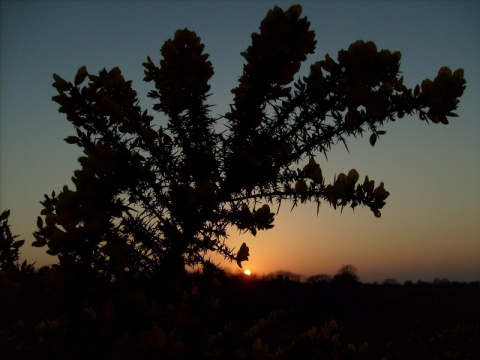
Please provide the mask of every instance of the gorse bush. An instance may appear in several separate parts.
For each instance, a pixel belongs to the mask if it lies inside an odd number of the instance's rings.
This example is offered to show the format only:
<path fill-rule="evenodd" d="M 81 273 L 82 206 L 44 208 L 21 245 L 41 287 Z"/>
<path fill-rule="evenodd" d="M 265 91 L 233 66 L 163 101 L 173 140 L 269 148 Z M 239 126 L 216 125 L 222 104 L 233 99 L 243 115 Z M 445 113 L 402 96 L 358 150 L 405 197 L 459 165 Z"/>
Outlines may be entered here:
<path fill-rule="evenodd" d="M 0 272 L 10 273 L 11 272 L 18 273 L 23 271 L 27 273 L 33 271 L 33 265 L 29 264 L 28 265 L 25 259 L 21 264 L 19 263 L 20 255 L 20 248 L 24 245 L 25 241 L 24 239 L 18 240 L 18 235 L 13 235 L 8 222 L 8 219 L 10 215 L 10 210 L 4 210 L 0 216 Z"/>
<path fill-rule="evenodd" d="M 362 180 L 355 169 L 339 174 L 331 183 L 323 175 L 317 155 L 326 155 L 333 145 L 346 144 L 349 137 L 369 134 L 372 146 L 384 132 L 381 125 L 415 113 L 421 120 L 447 124 L 466 86 L 462 70 L 440 69 L 435 80 L 426 80 L 412 89 L 404 85 L 400 72 L 400 51 L 378 50 L 373 42 L 356 41 L 346 50 L 339 51 L 337 61 L 327 54 L 323 60 L 312 63 L 308 76 L 295 79 L 295 75 L 309 54 L 313 54 L 316 46 L 315 34 L 306 17 L 301 17 L 301 7 L 297 4 L 285 11 L 277 7 L 270 11 L 260 25 L 260 32 L 252 34 L 252 43 L 242 55 L 245 62 L 238 86 L 232 90 L 233 98 L 230 111 L 217 119 L 210 114 L 208 100 L 213 67 L 197 34 L 187 29 L 179 30 L 162 47 L 159 65 L 149 56 L 144 63 L 145 81 L 154 84 L 148 96 L 155 101 L 152 109 L 163 114 L 158 120 L 141 108 L 137 95 L 118 67 L 92 74 L 82 65 L 71 83 L 54 74 L 54 86 L 59 93 L 52 98 L 75 128 L 77 134 L 66 137 L 65 142 L 82 147 L 85 155 L 79 158 L 81 168 L 73 176 L 74 190 L 65 186 L 61 192 L 45 198 L 33 246 L 47 246 L 49 254 L 58 256 L 61 266 L 79 266 L 119 277 L 127 274 L 154 273 L 163 268 L 177 273 L 187 265 L 205 264 L 207 252 L 217 253 L 239 264 L 249 258 L 249 247 L 245 244 L 237 251 L 229 246 L 227 230 L 231 227 L 254 234 L 272 228 L 275 216 L 270 207 L 286 201 L 294 204 L 312 202 L 319 206 L 324 202 L 336 208 L 366 206 L 378 217 L 388 195 L 383 183 L 377 185 L 367 176 Z M 297 167 L 301 161 L 309 161 L 304 167 Z"/>
<path fill-rule="evenodd" d="M 5 210 L 0 216 L 0 271 L 4 271 L 9 270 L 18 266 L 19 254 L 19 248 L 24 244 L 25 240 L 14 240 L 18 237 L 12 234 L 10 227 L 8 223 L 8 218 L 10 214 L 10 210 Z"/>

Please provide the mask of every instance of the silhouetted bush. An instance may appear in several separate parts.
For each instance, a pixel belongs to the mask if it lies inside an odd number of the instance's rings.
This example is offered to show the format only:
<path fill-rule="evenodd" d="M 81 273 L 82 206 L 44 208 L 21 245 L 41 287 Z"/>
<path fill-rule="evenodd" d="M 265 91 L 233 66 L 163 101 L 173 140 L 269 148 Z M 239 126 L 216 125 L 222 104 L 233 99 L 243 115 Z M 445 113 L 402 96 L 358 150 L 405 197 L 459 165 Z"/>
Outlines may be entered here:
<path fill-rule="evenodd" d="M 60 192 L 45 196 L 41 213 L 37 221 L 34 246 L 47 247 L 47 253 L 58 258 L 61 265 L 73 272 L 93 270 L 116 279 L 163 272 L 183 277 L 185 265 L 205 265 L 208 253 L 214 252 L 239 265 L 250 257 L 247 243 L 236 249 L 228 245 L 227 229 L 232 227 L 253 234 L 273 227 L 275 214 L 270 207 L 288 201 L 295 207 L 302 203 L 329 204 L 335 208 L 366 206 L 379 218 L 389 195 L 382 182 L 377 184 L 367 176 L 362 181 L 356 169 L 338 175 L 329 184 L 315 158 L 327 154 L 335 144 L 347 144 L 350 137 L 363 136 L 367 131 L 372 147 L 385 132 L 381 126 L 404 116 L 416 114 L 420 120 L 446 124 L 456 109 L 465 87 L 462 68 L 453 72 L 442 66 L 434 80 L 427 79 L 412 89 L 405 86 L 400 69 L 401 52 L 378 49 L 373 42 L 359 40 L 339 52 L 336 61 L 327 54 L 324 59 L 313 63 L 307 76 L 295 78 L 307 56 L 314 53 L 316 45 L 315 34 L 298 4 L 286 10 L 274 6 L 261 23 L 259 33 L 252 34 L 252 43 L 242 54 L 245 61 L 238 85 L 232 90 L 233 103 L 223 116 L 211 115 L 208 100 L 213 67 L 197 34 L 187 29 L 179 30 L 161 46 L 161 60 L 156 64 L 149 56 L 143 64 L 146 82 L 154 84 L 148 95 L 154 101 L 153 110 L 161 113 L 162 123 L 142 109 L 131 81 L 126 81 L 118 67 L 93 74 L 81 66 L 71 83 L 54 73 L 55 101 L 76 132 L 64 140 L 83 149 L 84 155 L 78 159 L 81 166 L 72 176 L 74 188 L 64 187 Z M 338 283 L 355 281 L 353 274 L 345 272 L 332 279 Z"/>

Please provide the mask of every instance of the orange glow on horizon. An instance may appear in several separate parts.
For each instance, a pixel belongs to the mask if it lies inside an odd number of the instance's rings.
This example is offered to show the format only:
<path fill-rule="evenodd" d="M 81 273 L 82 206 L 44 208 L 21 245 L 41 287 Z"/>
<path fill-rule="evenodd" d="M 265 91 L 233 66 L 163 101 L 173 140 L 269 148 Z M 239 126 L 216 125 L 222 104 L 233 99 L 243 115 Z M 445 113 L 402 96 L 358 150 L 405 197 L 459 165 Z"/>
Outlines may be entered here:
<path fill-rule="evenodd" d="M 250 276 L 252 274 L 251 271 L 252 270 L 246 269 L 244 272 L 244 273 L 246 276 Z"/>

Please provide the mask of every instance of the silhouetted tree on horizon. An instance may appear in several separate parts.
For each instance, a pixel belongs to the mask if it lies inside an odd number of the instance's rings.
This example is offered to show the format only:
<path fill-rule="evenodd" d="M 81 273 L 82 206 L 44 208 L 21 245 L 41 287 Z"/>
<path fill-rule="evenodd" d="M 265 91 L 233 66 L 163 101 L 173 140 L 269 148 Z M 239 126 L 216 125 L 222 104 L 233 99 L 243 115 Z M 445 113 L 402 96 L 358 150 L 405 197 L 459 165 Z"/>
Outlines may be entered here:
<path fill-rule="evenodd" d="M 332 276 L 328 274 L 318 274 L 316 275 L 315 275 L 308 277 L 306 282 L 309 284 L 320 283 L 322 283 L 327 284 L 325 283 L 330 283 L 332 279 Z"/>
<path fill-rule="evenodd" d="M 244 243 L 237 252 L 227 244 L 227 230 L 232 227 L 253 234 L 273 227 L 275 214 L 269 206 L 287 201 L 295 205 L 313 201 L 318 207 L 325 202 L 336 208 L 366 206 L 378 217 L 388 195 L 382 182 L 377 187 L 367 175 L 362 182 L 356 169 L 340 174 L 331 182 L 327 181 L 317 160 L 319 154 L 326 156 L 333 145 L 347 144 L 348 138 L 369 134 L 372 147 L 384 132 L 380 126 L 403 116 L 416 114 L 420 120 L 446 124 L 456 108 L 465 87 L 462 70 L 440 69 L 435 80 L 425 80 L 413 89 L 405 86 L 399 70 L 401 53 L 378 49 L 373 42 L 356 41 L 346 50 L 339 51 L 337 61 L 329 56 L 312 64 L 308 76 L 293 79 L 307 55 L 315 52 L 316 40 L 307 17 L 301 17 L 301 7 L 297 4 L 285 11 L 276 6 L 260 24 L 260 32 L 252 34 L 252 43 L 242 55 L 245 62 L 238 86 L 233 89 L 233 103 L 229 112 L 217 119 L 210 114 L 208 100 L 213 67 L 197 34 L 187 29 L 179 30 L 162 46 L 159 65 L 147 56 L 144 80 L 154 85 L 148 96 L 156 101 L 152 109 L 163 114 L 157 120 L 140 107 L 137 95 L 118 67 L 92 74 L 82 65 L 71 83 L 54 74 L 54 85 L 58 93 L 53 98 L 77 132 L 65 141 L 81 147 L 85 155 L 78 159 L 82 167 L 73 174 L 74 190 L 65 186 L 61 192 L 45 196 L 44 208 L 38 218 L 34 246 L 47 246 L 49 255 L 58 256 L 61 266 L 80 266 L 120 277 L 128 274 L 150 274 L 160 270 L 181 271 L 185 265 L 206 264 L 208 252 L 215 252 L 239 264 L 249 258 L 249 247 Z M 306 159 L 309 163 L 300 169 L 298 164 Z M 220 122 L 226 122 L 226 130 L 219 127 Z"/>
<path fill-rule="evenodd" d="M 360 279 L 358 275 L 358 271 L 356 267 L 352 265 L 344 265 L 346 266 L 342 266 L 332 278 L 332 283 L 334 284 L 345 285 L 350 285 L 355 284 L 360 282 Z"/>

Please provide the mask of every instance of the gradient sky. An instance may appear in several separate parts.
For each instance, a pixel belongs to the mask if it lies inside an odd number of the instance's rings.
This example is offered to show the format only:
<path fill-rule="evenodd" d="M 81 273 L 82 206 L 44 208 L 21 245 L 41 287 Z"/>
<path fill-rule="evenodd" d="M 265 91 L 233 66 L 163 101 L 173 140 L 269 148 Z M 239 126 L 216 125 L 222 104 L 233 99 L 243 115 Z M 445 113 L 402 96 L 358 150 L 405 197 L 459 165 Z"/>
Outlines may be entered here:
<path fill-rule="evenodd" d="M 464 281 L 480 281 L 480 2 L 472 1 L 365 1 L 300 2 L 317 36 L 317 53 L 309 58 L 301 70 L 306 72 L 310 63 L 329 53 L 332 57 L 358 39 L 374 41 L 379 49 L 399 50 L 402 54 L 402 69 L 406 84 L 412 86 L 426 78 L 434 78 L 439 67 L 464 68 L 467 87 L 457 112 L 459 116 L 447 126 L 423 123 L 416 118 L 405 118 L 384 127 L 387 133 L 373 149 L 366 138 L 349 142 L 350 154 L 339 144 L 329 155 L 329 161 L 318 157 L 327 181 L 333 180 L 334 175 L 355 168 L 360 174 L 383 182 L 391 194 L 379 220 L 366 208 L 346 209 L 341 213 L 324 204 L 317 217 L 315 204 L 302 205 L 291 212 L 289 204 L 284 203 L 272 230 L 259 233 L 256 238 L 232 232 L 229 244 L 238 247 L 244 241 L 249 244 L 251 257 L 244 265 L 257 274 L 286 270 L 306 276 L 323 273 L 332 275 L 343 265 L 350 264 L 355 266 L 362 281 L 381 281 L 387 278 L 430 281 L 436 277 Z M 56 90 L 51 87 L 53 72 L 72 81 L 78 68 L 85 64 L 90 73 L 119 66 L 138 92 L 143 107 L 150 109 L 150 102 L 146 97 L 150 85 L 143 82 L 142 63 L 148 55 L 158 62 L 160 46 L 178 29 L 186 27 L 197 32 L 205 45 L 215 69 L 210 97 L 214 114 L 224 114 L 232 100 L 231 89 L 235 87 L 242 70 L 243 58 L 238 54 L 250 45 L 250 36 L 257 28 L 269 9 L 276 5 L 286 8 L 293 3 L 280 1 L 178 1 L 174 2 L 136 1 L 45 1 L 37 2 L 1 1 L 0 136 L 0 210 L 10 208 L 12 231 L 27 240 L 21 255 L 40 265 L 55 262 L 54 258 L 30 246 L 43 194 L 58 191 L 66 184 L 72 186 L 71 179 L 82 149 L 65 143 L 62 138 L 74 134 L 72 125 L 58 112 L 58 105 L 50 101 Z"/>

